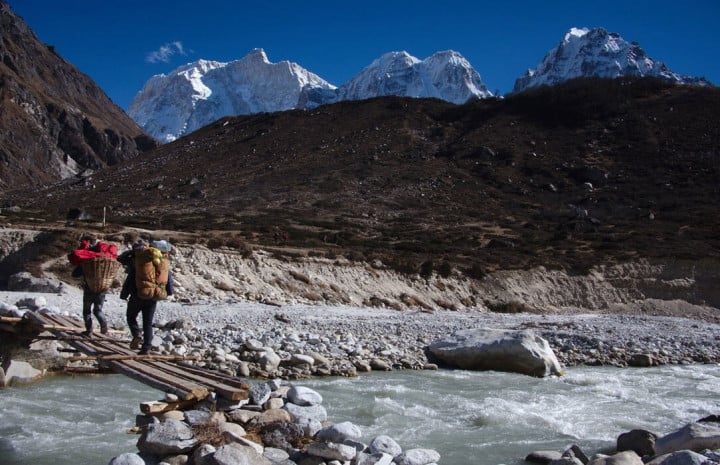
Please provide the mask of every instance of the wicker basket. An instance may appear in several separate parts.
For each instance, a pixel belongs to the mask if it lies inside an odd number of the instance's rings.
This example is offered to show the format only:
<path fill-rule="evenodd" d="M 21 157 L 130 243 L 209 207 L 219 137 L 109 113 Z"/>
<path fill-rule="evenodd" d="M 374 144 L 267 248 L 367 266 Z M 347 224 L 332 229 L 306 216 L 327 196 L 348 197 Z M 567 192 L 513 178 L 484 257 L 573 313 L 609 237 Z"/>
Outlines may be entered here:
<path fill-rule="evenodd" d="M 88 288 L 93 292 L 98 293 L 107 291 L 111 286 L 118 271 L 122 266 L 117 260 L 99 257 L 94 259 L 84 260 L 81 264 L 82 268 Z"/>

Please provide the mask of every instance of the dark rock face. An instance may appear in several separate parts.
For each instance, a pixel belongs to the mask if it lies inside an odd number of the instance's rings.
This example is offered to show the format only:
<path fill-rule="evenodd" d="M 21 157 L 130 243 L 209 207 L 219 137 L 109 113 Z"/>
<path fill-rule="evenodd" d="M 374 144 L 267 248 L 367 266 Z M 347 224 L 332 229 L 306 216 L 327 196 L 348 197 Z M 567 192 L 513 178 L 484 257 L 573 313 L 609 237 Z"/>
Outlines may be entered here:
<path fill-rule="evenodd" d="M 156 147 L 157 143 L 147 135 L 117 106 L 104 93 L 91 79 L 57 54 L 53 48 L 40 42 L 23 20 L 14 14 L 7 3 L 0 0 L 0 132 L 0 188 L 8 189 L 48 183 L 72 176 L 89 169 L 94 170 L 131 158 L 141 151 Z"/>

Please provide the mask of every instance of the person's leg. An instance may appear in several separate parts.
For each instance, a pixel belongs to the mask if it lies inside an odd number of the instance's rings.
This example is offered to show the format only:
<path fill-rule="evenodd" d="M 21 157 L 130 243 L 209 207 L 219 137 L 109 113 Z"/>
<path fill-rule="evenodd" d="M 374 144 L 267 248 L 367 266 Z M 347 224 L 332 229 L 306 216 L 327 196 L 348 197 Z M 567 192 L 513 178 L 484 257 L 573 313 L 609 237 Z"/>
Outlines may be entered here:
<path fill-rule="evenodd" d="M 141 310 L 139 301 L 136 297 L 131 295 L 128 300 L 126 311 L 126 319 L 132 338 L 130 345 L 131 350 L 135 350 L 139 348 L 142 342 L 141 331 L 137 321 L 137 318 Z"/>
<path fill-rule="evenodd" d="M 105 302 L 106 297 L 104 293 L 94 294 L 93 303 L 93 313 L 98 320 L 101 330 L 101 334 L 107 334 L 108 330 L 107 320 L 103 312 L 103 306 Z"/>
<path fill-rule="evenodd" d="M 92 329 L 93 323 L 91 310 L 93 302 L 93 294 L 89 291 L 85 290 L 83 293 L 83 318 L 86 331 L 82 334 L 92 337 Z"/>
<path fill-rule="evenodd" d="M 141 308 L 142 308 L 143 330 L 143 343 L 140 352 L 142 354 L 147 354 L 152 347 L 153 331 L 153 320 L 157 302 L 155 301 L 142 301 Z"/>

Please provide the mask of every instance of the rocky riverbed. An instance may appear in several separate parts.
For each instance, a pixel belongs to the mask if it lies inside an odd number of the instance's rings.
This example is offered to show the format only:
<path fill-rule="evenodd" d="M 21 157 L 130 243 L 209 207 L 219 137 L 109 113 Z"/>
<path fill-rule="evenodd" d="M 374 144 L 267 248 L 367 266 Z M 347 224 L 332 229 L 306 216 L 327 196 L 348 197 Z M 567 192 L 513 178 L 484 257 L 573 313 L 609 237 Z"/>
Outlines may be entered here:
<path fill-rule="evenodd" d="M 213 302 L 190 304 L 170 300 L 159 303 L 155 319 L 154 351 L 163 354 L 193 355 L 200 358 L 200 365 L 234 375 L 267 378 L 297 379 L 309 376 L 335 375 L 352 376 L 360 372 L 397 369 L 433 369 L 437 367 L 425 351 L 429 344 L 459 330 L 473 328 L 530 329 L 547 340 L 563 366 L 584 365 L 649 366 L 661 364 L 720 363 L 720 325 L 696 319 L 671 317 L 594 313 L 505 314 L 478 310 L 448 311 L 422 311 L 330 306 L 291 305 L 280 307 L 255 303 Z M 0 299 L 8 307 L 28 308 L 42 306 L 60 312 L 80 316 L 81 296 L 80 290 L 63 285 L 57 293 L 1 292 Z M 104 307 L 112 328 L 125 329 L 125 303 L 112 291 Z"/>

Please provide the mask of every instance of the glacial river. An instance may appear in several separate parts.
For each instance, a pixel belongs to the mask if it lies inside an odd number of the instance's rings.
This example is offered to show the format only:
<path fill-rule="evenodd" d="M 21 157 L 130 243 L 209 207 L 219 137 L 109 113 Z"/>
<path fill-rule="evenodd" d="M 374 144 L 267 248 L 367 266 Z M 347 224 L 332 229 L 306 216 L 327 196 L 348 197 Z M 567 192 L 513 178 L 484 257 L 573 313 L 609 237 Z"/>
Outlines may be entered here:
<path fill-rule="evenodd" d="M 519 464 L 528 453 L 535 450 L 561 450 L 576 443 L 588 454 L 613 448 L 618 434 L 638 428 L 665 434 L 701 417 L 719 413 L 720 365 L 695 365 L 638 369 L 591 367 L 570 368 L 565 377 L 540 379 L 507 373 L 455 371 L 404 371 L 368 374 L 353 379 L 339 378 L 304 380 L 296 384 L 313 388 L 321 394 L 330 419 L 337 422 L 349 420 L 362 428 L 365 443 L 381 433 L 391 436 L 405 449 L 420 447 L 433 448 L 441 454 L 440 465 L 476 465 Z M 162 398 L 162 393 L 120 375 L 54 377 L 26 387 L 0 390 L 0 465 L 106 465 L 112 457 L 124 452 L 134 452 L 138 436 L 125 433 L 132 427 L 141 402 Z"/>

